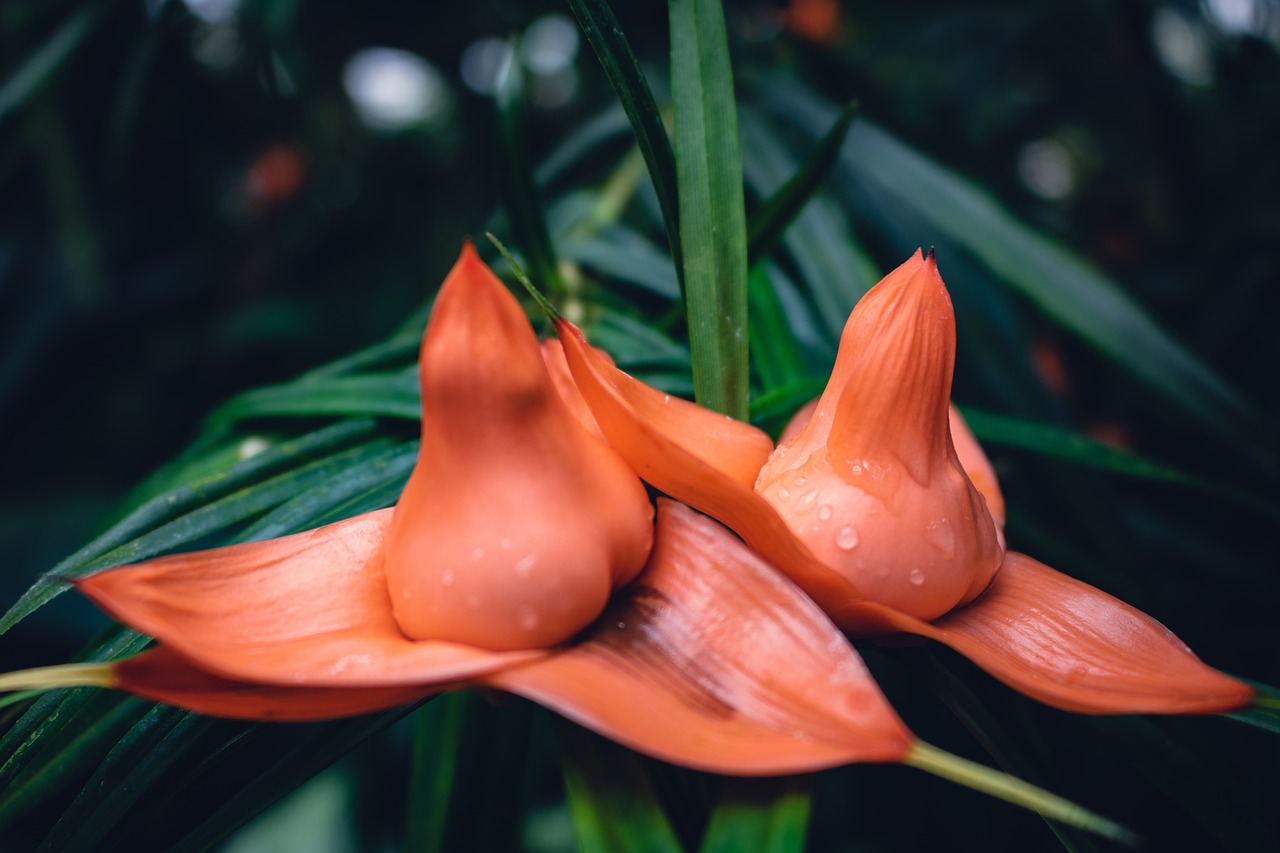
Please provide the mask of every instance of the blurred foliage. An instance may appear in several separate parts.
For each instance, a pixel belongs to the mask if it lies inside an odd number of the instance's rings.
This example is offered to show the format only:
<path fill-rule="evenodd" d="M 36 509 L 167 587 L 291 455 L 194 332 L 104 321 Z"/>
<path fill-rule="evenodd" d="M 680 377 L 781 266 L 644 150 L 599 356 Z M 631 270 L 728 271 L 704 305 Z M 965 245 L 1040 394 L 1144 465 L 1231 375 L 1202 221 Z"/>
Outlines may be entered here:
<path fill-rule="evenodd" d="M 812 392 L 857 293 L 920 245 L 936 244 L 961 326 L 956 401 L 1013 418 L 981 429 L 1011 501 L 1010 542 L 1157 615 L 1213 665 L 1272 684 L 1280 682 L 1273 606 L 1280 593 L 1274 550 L 1280 339 L 1272 330 L 1280 290 L 1280 163 L 1271 150 L 1280 132 L 1280 11 L 1273 2 L 832 3 L 729 3 L 750 213 L 789 178 L 851 98 L 861 106 L 828 188 L 801 215 L 752 286 L 782 306 L 777 373 L 755 366 L 755 416 L 772 429 Z M 193 505 L 297 475 L 299 491 L 221 514 L 185 544 L 279 532 L 392 502 L 403 479 L 416 406 L 410 373 L 425 303 L 466 237 L 494 227 L 518 251 L 502 207 L 504 150 L 494 98 L 467 88 L 462 63 L 569 13 L 561 3 L 488 0 L 466 4 L 302 3 L 291 0 L 53 0 L 0 4 L 0 437 L 6 449 L 0 509 L 3 601 L 16 601 L 37 575 L 141 505 L 228 466 L 254 441 L 298 441 L 307 453 L 256 468 L 242 461 L 224 492 L 193 491 Z M 590 753 L 561 780 L 553 744 L 581 742 L 524 705 L 453 697 L 398 723 L 398 713 L 322 726 L 247 726 L 150 711 L 138 702 L 78 692 L 37 702 L 99 721 L 96 729 L 56 732 L 1 777 L 33 798 L 10 806 L 0 848 L 35 849 L 42 839 L 133 848 L 211 845 L 346 754 L 228 849 L 280 849 L 278 837 L 316 839 L 317 815 L 328 814 L 331 849 L 371 849 L 409 837 L 427 849 L 572 849 L 571 815 L 593 827 L 615 791 L 590 786 Z M 1045 709 L 1005 689 L 947 651 L 870 648 L 866 659 L 911 728 L 934 744 L 992 761 L 1136 828 L 1154 848 L 1265 849 L 1274 843 L 1278 753 L 1273 736 L 1226 720 L 1087 719 Z M 586 44 L 547 74 L 526 53 L 524 148 L 538 172 L 554 244 L 571 264 L 567 294 L 620 363 L 678 394 L 692 391 L 659 208 L 607 81 Z M 816 778 L 809 849 L 1044 849 L 1054 838 L 1039 819 L 901 767 L 848 767 Z M 973 242 L 991 203 L 1032 228 L 999 232 L 1012 252 L 1069 246 L 1152 317 L 1210 373 L 1198 411 L 1138 377 L 1174 368 L 1141 347 L 1108 354 L 1045 302 L 1084 299 L 1035 274 L 1022 281 Z M 769 800 L 795 783 L 722 781 L 628 755 L 617 762 L 653 786 L 634 811 L 667 810 L 646 832 L 696 848 L 709 824 L 733 839 L 731 811 L 706 817 L 715 802 Z M 363 117 L 349 81 L 352 56 L 372 47 L 399 48 L 430 64 L 439 109 L 392 129 Z M 20 624 L 0 646 L 1 669 L 65 661 L 107 622 L 68 595 Z M 617 12 L 661 105 L 668 105 L 666 16 L 619 2 Z M 957 191 L 915 205 L 894 193 L 906 181 Z M 138 784 L 104 805 L 80 790 L 121 778 Z M 346 491 L 326 487 L 328 464 L 349 472 Z M 1064 834 L 1065 849 L 1092 850 L 1100 843 Z M 457 766 L 446 785 L 422 769 Z M 181 516 L 150 517 L 133 536 Z M 1241 398 L 1240 414 L 1208 402 Z"/>

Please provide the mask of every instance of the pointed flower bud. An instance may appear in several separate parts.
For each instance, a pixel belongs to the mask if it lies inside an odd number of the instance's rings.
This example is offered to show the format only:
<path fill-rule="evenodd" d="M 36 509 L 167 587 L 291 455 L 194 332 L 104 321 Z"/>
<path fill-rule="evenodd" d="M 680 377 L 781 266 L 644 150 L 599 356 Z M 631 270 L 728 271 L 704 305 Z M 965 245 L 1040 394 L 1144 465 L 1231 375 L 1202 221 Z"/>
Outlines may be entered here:
<path fill-rule="evenodd" d="M 569 409 L 548 372 L 540 347 L 520 305 L 468 245 L 440 291 L 421 350 L 422 438 L 419 461 L 396 508 L 388 539 L 386 573 L 396 620 L 406 635 L 415 640 L 447 640 L 492 650 L 542 648 L 567 640 L 600 615 L 613 589 L 630 581 L 646 562 L 652 539 L 652 509 L 639 478 Z"/>
<path fill-rule="evenodd" d="M 847 323 L 829 384 L 805 427 L 776 450 L 759 474 L 755 487 L 818 558 L 847 578 L 865 597 L 921 619 L 933 619 L 976 597 L 991 582 L 1003 556 L 995 523 L 957 457 L 949 426 L 949 404 L 955 347 L 955 325 L 951 303 L 933 258 L 917 253 L 863 297 Z"/>

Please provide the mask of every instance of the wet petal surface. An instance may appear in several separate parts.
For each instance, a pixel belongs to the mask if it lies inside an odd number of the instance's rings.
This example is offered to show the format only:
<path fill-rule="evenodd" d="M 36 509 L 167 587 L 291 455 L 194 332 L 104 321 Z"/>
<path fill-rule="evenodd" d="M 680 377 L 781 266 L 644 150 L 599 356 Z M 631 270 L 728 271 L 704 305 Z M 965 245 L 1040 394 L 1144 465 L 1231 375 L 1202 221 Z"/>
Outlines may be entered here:
<path fill-rule="evenodd" d="M 719 524 L 675 502 L 661 501 L 654 558 L 636 582 L 621 593 L 604 616 L 573 648 L 541 661 L 488 676 L 484 681 L 527 697 L 630 747 L 675 763 L 716 772 L 751 775 L 799 772 L 856 761 L 900 761 L 914 739 L 887 703 L 851 645 L 811 601 Z"/>

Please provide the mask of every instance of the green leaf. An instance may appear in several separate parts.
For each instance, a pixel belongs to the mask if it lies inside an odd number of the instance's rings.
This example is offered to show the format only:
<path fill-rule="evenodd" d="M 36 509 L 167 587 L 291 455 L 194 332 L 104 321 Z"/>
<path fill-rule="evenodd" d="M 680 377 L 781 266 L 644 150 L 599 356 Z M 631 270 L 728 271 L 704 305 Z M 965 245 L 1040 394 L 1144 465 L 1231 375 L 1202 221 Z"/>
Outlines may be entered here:
<path fill-rule="evenodd" d="M 671 70 L 676 138 L 675 151 L 679 191 L 680 227 L 688 324 L 696 401 L 705 407 L 745 421 L 748 413 L 747 253 L 741 158 L 732 72 L 722 6 L 718 0 L 673 0 L 669 3 L 672 50 Z"/>
<path fill-rule="evenodd" d="M 52 78 L 91 33 L 98 22 L 105 4 L 101 2 L 81 4 L 63 23 L 42 46 L 37 49 L 23 62 L 19 64 L 0 88 L 0 121 L 24 104 Z"/>
<path fill-rule="evenodd" d="M 788 385 L 805 377 L 803 354 L 796 340 L 775 289 L 768 269 L 763 264 L 751 268 L 748 285 L 748 302 L 751 339 L 754 343 L 752 362 L 763 388 L 767 390 Z"/>
<path fill-rule="evenodd" d="M 179 548 L 253 517 L 314 486 L 330 483 L 344 475 L 349 469 L 384 453 L 394 443 L 388 439 L 382 439 L 311 462 L 207 503 L 144 534 L 85 560 L 67 561 L 41 576 L 0 621 L 0 628 L 7 629 L 67 589 L 71 579 L 95 570 L 138 561 Z"/>
<path fill-rule="evenodd" d="M 858 245 L 848 219 L 829 193 L 821 193 L 809 200 L 781 237 L 788 256 L 798 275 L 800 284 L 811 300 L 827 340 L 832 343 L 838 340 L 849 314 L 860 297 L 880 279 L 880 270 Z M 802 168 L 779 136 L 774 126 L 757 111 L 745 106 L 740 113 L 743 138 L 743 167 L 748 186 L 755 194 L 774 194 Z"/>
<path fill-rule="evenodd" d="M 25 772 L 15 776 L 12 784 L 6 786 L 0 800 L 0 826 L 7 826 L 88 773 L 128 731 L 132 729 L 148 711 L 149 702 L 89 688 L 83 692 L 94 694 L 77 715 L 76 725 L 63 727 L 61 738 L 43 735 L 31 745 L 38 748 L 38 754 L 21 764 Z"/>
<path fill-rule="evenodd" d="M 534 179 L 525 124 L 523 65 L 514 59 L 515 48 L 512 44 L 513 58 L 508 64 L 497 94 L 498 125 L 501 154 L 498 163 L 507 210 L 517 241 L 524 251 L 535 275 L 552 296 L 564 295 L 568 290 L 560 272 L 555 250 L 552 244 L 542 203 Z"/>
<path fill-rule="evenodd" d="M 285 384 L 254 389 L 231 399 L 216 409 L 206 420 L 205 429 L 219 429 L 247 419 L 275 417 L 367 416 L 382 416 L 416 420 L 420 418 L 421 408 L 416 367 L 407 367 L 396 373 L 379 373 L 298 380 Z"/>
<path fill-rule="evenodd" d="M 1259 432 L 1256 415 L 1233 388 L 1182 345 L 1173 339 L 1111 280 L 1075 254 L 1015 218 L 985 190 L 921 154 L 869 121 L 857 120 L 850 129 L 839 170 L 865 206 L 864 214 L 874 222 L 877 206 L 891 204 L 908 208 L 932 228 L 982 261 L 990 271 L 1038 305 L 1043 312 L 1181 406 L 1183 413 L 1232 438 L 1245 437 L 1256 446 Z M 776 111 L 816 132 L 831 121 L 837 110 L 795 82 L 775 76 L 762 85 L 762 92 Z"/>
<path fill-rule="evenodd" d="M 732 853 L 749 850 L 759 853 L 799 853 L 804 850 L 812 801 L 812 776 L 794 776 L 769 779 L 726 779 L 719 802 L 714 811 L 701 847 L 701 853 Z"/>
<path fill-rule="evenodd" d="M 799 170 L 758 208 L 748 223 L 749 265 L 754 265 L 773 252 L 787 228 L 827 181 L 837 161 L 847 132 L 855 114 L 857 101 L 848 104 L 842 111 L 832 127 L 805 160 Z"/>
<path fill-rule="evenodd" d="M 642 760 L 636 754 L 558 717 L 555 721 L 556 738 L 559 744 L 567 799 L 578 838 L 578 849 L 583 853 L 681 853 L 682 848 L 656 796 Z"/>
<path fill-rule="evenodd" d="M 382 452 L 370 456 L 344 470 L 338 478 L 320 483 L 285 502 L 257 520 L 235 538 L 239 541 L 258 541 L 287 535 L 319 526 L 318 519 L 329 516 L 335 508 L 349 506 L 353 500 L 386 486 L 388 494 L 399 495 L 417 459 L 418 449 L 416 442 L 408 445 L 394 445 Z"/>
<path fill-rule="evenodd" d="M 388 728 L 412 710 L 411 706 L 367 716 L 341 720 L 311 728 L 310 734 L 283 756 L 247 778 L 234 796 L 218 805 L 206 819 L 184 836 L 174 849 L 189 850 L 204 850 L 213 846 L 274 802 L 295 789 L 374 734 Z M 200 777 L 219 761 L 229 757 L 221 752 L 210 760 L 193 767 L 183 784 L 199 786 Z M 231 751 L 254 751 L 257 738 L 236 736 L 226 742 Z M 256 725 L 246 731 L 261 738 L 270 734 L 272 726 Z"/>
<path fill-rule="evenodd" d="M 1280 518 L 1280 506 L 1257 496 L 1163 465 L 1122 449 L 1095 440 L 1061 427 L 964 407 L 961 412 L 977 438 L 984 442 L 1010 446 L 1132 477 L 1176 484 L 1210 492 L 1275 518 Z"/>
<path fill-rule="evenodd" d="M 445 832 L 452 801 L 454 777 L 459 757 L 460 739 L 468 703 L 467 695 L 455 693 L 438 697 L 418 710 L 414 734 L 413 759 L 408 795 L 410 804 L 402 849 L 407 853 L 440 853 L 444 850 Z"/>
<path fill-rule="evenodd" d="M 129 812 L 131 808 L 160 778 L 164 773 L 184 756 L 195 740 L 211 726 L 214 721 L 177 708 L 156 706 L 123 736 L 62 815 L 42 844 L 41 851 L 86 850 L 95 848 Z"/>
<path fill-rule="evenodd" d="M 684 269 L 678 201 L 676 160 L 658 108 L 644 75 L 615 15 L 606 0 L 569 0 L 569 5 L 603 68 L 629 120 L 653 182 L 681 289 L 684 288 Z"/>
<path fill-rule="evenodd" d="M 667 299 L 674 299 L 679 296 L 679 283 L 672 269 L 671 260 L 645 238 L 624 226 L 609 226 L 590 236 L 573 236 L 564 238 L 560 243 L 562 255 L 587 267 L 604 276 L 641 287 Z"/>

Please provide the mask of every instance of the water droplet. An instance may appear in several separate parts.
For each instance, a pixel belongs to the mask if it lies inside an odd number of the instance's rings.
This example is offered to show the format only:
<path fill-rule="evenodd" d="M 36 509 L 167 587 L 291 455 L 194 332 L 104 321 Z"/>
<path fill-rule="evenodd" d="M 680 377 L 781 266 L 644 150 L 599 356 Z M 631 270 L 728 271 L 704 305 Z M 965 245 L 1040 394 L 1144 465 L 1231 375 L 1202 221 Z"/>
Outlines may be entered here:
<path fill-rule="evenodd" d="M 818 510 L 818 516 L 820 520 L 825 521 L 830 520 L 833 514 L 833 510 L 832 506 L 824 504 Z"/>
<path fill-rule="evenodd" d="M 794 484 L 799 487 L 803 486 L 807 483 L 807 479 L 804 477 L 798 477 L 794 479 Z"/>
<path fill-rule="evenodd" d="M 615 624 L 618 629 L 625 629 L 626 625 L 625 621 L 617 621 Z"/>
<path fill-rule="evenodd" d="M 520 627 L 525 630 L 532 630 L 537 627 L 539 620 L 538 615 L 534 609 L 529 605 L 525 605 L 520 608 L 518 619 Z"/>
<path fill-rule="evenodd" d="M 849 551 L 856 547 L 859 541 L 859 537 L 855 528 L 850 525 L 845 525 L 839 529 L 836 535 L 835 542 L 836 546 L 842 550 Z"/>
<path fill-rule="evenodd" d="M 671 397 L 669 394 L 664 394 L 664 401 L 663 399 L 664 404 L 669 404 Z"/>
<path fill-rule="evenodd" d="M 948 519 L 942 518 L 928 523 L 925 533 L 925 538 L 935 547 L 948 556 L 954 555 L 956 544 L 956 534 Z"/>
<path fill-rule="evenodd" d="M 786 500 L 790 498 L 791 493 L 787 488 L 783 487 L 778 489 L 778 498 L 781 500 Z"/>
<path fill-rule="evenodd" d="M 1084 678 L 1088 673 L 1088 667 L 1083 663 L 1076 663 L 1070 667 L 1065 674 L 1066 680 L 1073 683 L 1078 682 Z"/>
<path fill-rule="evenodd" d="M 510 538 L 506 537 L 502 537 L 499 543 L 501 550 L 510 550 L 512 546 L 512 542 Z"/>
<path fill-rule="evenodd" d="M 483 559 L 485 555 L 485 550 L 481 547 L 476 547 L 471 553 L 471 557 L 472 561 L 479 561 Z"/>
<path fill-rule="evenodd" d="M 444 586 L 449 586 L 453 584 L 455 579 L 455 575 L 452 568 L 444 570 L 441 576 L 441 581 Z"/>
<path fill-rule="evenodd" d="M 910 569 L 909 578 L 910 583 L 915 586 L 921 586 L 925 580 L 925 573 L 919 567 Z"/>
<path fill-rule="evenodd" d="M 537 557 L 533 554 L 529 554 L 519 560 L 515 565 L 515 572 L 521 577 L 525 577 L 529 575 L 533 567 L 537 561 Z"/>
<path fill-rule="evenodd" d="M 811 490 L 801 497 L 797 505 L 797 512 L 806 512 L 812 509 L 817 500 L 817 490 Z"/>

